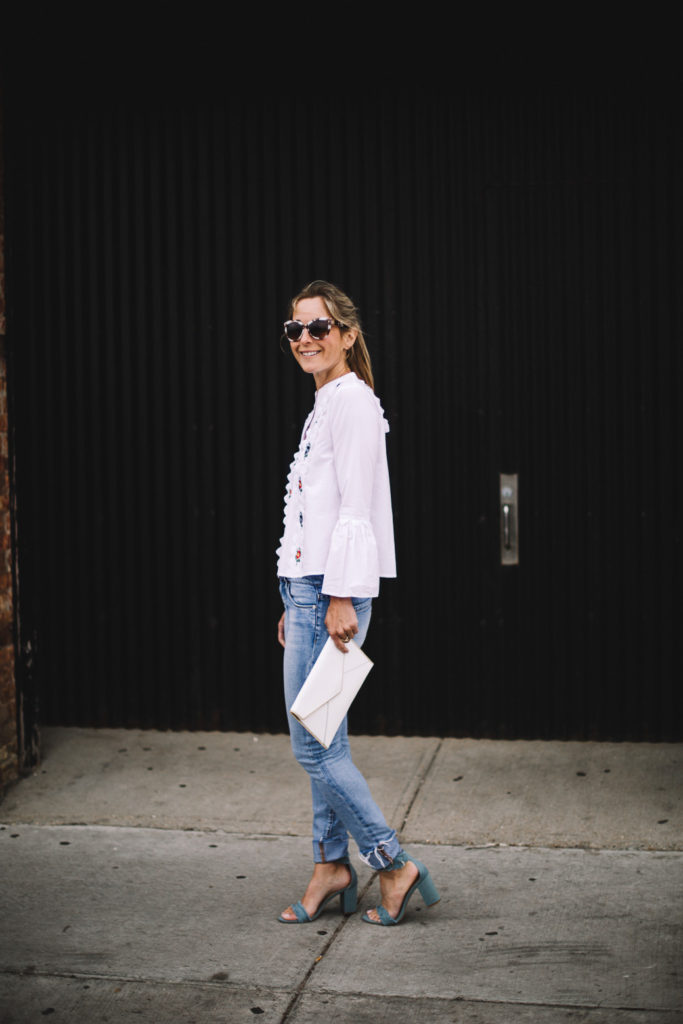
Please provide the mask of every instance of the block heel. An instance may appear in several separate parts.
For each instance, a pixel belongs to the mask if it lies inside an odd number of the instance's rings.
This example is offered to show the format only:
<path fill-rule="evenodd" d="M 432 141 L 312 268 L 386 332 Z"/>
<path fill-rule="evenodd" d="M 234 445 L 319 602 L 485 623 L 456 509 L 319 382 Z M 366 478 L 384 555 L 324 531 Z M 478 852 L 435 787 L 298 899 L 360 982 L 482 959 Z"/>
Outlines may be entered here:
<path fill-rule="evenodd" d="M 440 896 L 431 876 L 427 870 L 424 880 L 418 883 L 418 887 L 421 896 L 426 906 L 431 906 L 439 902 Z"/>
<path fill-rule="evenodd" d="M 363 914 L 362 920 L 371 924 L 386 926 L 397 925 L 403 918 L 409 901 L 415 890 L 419 889 L 422 898 L 426 906 L 432 906 L 440 900 L 439 894 L 428 870 L 424 864 L 406 854 L 401 854 L 401 859 L 394 862 L 400 867 L 409 861 L 415 864 L 418 869 L 418 877 L 405 895 L 398 914 L 396 918 L 392 918 L 382 905 L 376 906 L 376 910 L 379 920 L 374 920 L 367 913 Z"/>
<path fill-rule="evenodd" d="M 353 868 L 349 865 L 352 872 L 352 880 L 349 886 L 340 892 L 340 904 L 342 913 L 346 915 L 354 913 L 357 907 L 357 877 Z"/>

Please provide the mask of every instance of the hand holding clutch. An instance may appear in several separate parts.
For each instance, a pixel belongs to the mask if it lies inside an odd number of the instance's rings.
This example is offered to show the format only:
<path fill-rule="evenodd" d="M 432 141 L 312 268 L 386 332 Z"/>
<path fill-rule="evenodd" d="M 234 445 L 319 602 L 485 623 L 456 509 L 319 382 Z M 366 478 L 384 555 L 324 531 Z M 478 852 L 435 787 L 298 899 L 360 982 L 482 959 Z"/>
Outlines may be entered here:
<path fill-rule="evenodd" d="M 324 647 L 290 709 L 290 713 L 327 749 L 332 742 L 340 725 L 359 689 L 374 664 L 354 641 L 349 641 L 347 654 L 339 651 L 329 637 Z"/>

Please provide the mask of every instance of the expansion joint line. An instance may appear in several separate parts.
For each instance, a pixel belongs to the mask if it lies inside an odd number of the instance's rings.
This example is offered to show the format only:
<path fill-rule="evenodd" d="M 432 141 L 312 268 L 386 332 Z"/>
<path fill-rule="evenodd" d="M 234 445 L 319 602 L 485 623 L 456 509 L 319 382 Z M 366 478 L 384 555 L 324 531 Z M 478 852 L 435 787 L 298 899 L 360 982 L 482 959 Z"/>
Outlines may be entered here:
<path fill-rule="evenodd" d="M 433 752 L 426 767 L 422 770 L 418 778 L 417 784 L 404 815 L 401 825 L 398 831 L 399 838 L 401 838 L 406 825 L 415 802 L 421 791 L 427 778 L 430 773 L 443 744 L 443 739 L 440 739 Z"/>
<path fill-rule="evenodd" d="M 288 1020 L 301 998 L 309 980 L 317 966 L 323 959 L 345 927 L 348 921 L 354 915 L 343 916 L 319 954 L 315 958 L 297 987 L 282 1015 L 279 1024 L 285 1024 Z M 359 903 L 364 899 L 374 879 L 374 874 L 360 891 L 358 897 Z"/>
<path fill-rule="evenodd" d="M 315 969 L 325 956 L 345 928 L 352 915 L 348 915 L 342 918 L 319 954 L 315 958 L 297 987 L 282 1015 L 279 1024 L 286 1024 L 291 1015 L 298 1004 Z M 398 834 L 400 838 L 405 827 L 414 804 L 423 787 L 424 783 L 432 768 L 444 741 L 440 739 L 425 768 L 420 772 L 416 786 L 405 812 Z M 374 872 L 364 887 L 360 890 L 358 898 L 359 903 L 363 902 L 378 873 Z"/>

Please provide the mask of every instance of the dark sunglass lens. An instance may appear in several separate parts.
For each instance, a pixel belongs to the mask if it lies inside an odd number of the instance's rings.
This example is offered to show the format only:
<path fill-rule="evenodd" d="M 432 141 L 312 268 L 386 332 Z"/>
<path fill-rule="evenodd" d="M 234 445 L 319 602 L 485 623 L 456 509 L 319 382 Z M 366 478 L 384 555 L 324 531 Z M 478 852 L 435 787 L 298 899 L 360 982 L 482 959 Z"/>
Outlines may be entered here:
<path fill-rule="evenodd" d="M 303 331 L 303 324 L 298 321 L 290 321 L 285 324 L 285 334 L 290 341 L 297 341 L 301 338 Z"/>
<path fill-rule="evenodd" d="M 320 318 L 310 322 L 308 326 L 308 334 L 315 340 L 322 340 L 329 334 L 330 330 L 328 319 Z"/>

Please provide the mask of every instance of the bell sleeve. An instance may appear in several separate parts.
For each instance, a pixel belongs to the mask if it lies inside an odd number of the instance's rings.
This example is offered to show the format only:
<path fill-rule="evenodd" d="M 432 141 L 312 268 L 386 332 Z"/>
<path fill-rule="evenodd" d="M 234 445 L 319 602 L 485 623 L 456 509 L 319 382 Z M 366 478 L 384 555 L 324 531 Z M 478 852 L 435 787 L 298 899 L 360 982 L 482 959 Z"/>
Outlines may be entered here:
<path fill-rule="evenodd" d="M 333 530 L 325 569 L 322 592 L 330 596 L 347 597 L 375 597 L 379 592 L 380 563 L 377 542 L 371 521 L 373 494 L 378 464 L 385 442 L 384 433 L 388 428 L 377 399 L 367 385 L 340 387 L 334 396 L 328 415 L 333 449 L 334 464 L 340 499 L 339 515 Z"/>

